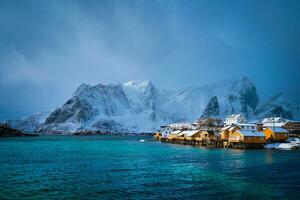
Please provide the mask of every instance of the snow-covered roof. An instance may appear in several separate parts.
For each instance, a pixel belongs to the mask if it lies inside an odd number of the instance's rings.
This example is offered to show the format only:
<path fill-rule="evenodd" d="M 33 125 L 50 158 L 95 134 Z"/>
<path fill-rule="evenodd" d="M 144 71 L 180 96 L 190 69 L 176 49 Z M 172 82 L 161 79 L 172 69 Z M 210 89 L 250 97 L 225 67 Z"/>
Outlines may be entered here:
<path fill-rule="evenodd" d="M 229 129 L 230 129 L 231 126 L 226 126 L 221 129 L 223 131 Z"/>
<path fill-rule="evenodd" d="M 267 122 L 269 123 L 264 123 L 263 126 L 270 127 L 281 127 L 285 125 L 287 123 L 283 122 L 277 122 L 271 123 L 273 122 Z"/>
<path fill-rule="evenodd" d="M 180 133 L 181 132 L 183 131 L 177 130 L 176 131 L 172 131 L 171 133 L 172 135 L 176 135 Z"/>
<path fill-rule="evenodd" d="M 241 126 L 256 126 L 256 124 L 244 123 L 239 123 L 236 125 Z"/>
<path fill-rule="evenodd" d="M 184 136 L 184 132 L 179 132 L 181 133 L 177 134 L 177 136 Z"/>
<path fill-rule="evenodd" d="M 200 131 L 198 130 L 190 130 L 188 131 L 183 131 L 184 135 L 188 137 L 190 137 L 194 135 L 198 132 Z"/>
<path fill-rule="evenodd" d="M 234 126 L 230 128 L 229 127 L 229 131 L 235 130 L 233 129 L 237 127 L 238 126 Z"/>
<path fill-rule="evenodd" d="M 280 127 L 269 127 L 273 132 L 286 133 L 287 133 L 289 132 L 285 129 Z"/>
<path fill-rule="evenodd" d="M 262 132 L 257 132 L 245 130 L 239 130 L 239 132 L 245 136 L 252 137 L 265 137 L 265 134 Z"/>

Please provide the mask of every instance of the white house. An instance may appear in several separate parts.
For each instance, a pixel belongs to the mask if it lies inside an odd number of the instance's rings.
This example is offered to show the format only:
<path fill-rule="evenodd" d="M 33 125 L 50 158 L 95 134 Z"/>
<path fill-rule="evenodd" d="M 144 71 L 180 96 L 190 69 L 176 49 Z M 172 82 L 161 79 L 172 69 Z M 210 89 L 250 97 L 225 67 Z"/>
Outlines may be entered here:
<path fill-rule="evenodd" d="M 167 138 L 172 132 L 173 131 L 171 127 L 169 126 L 161 126 L 162 139 L 163 138 Z"/>
<path fill-rule="evenodd" d="M 237 125 L 241 130 L 252 131 L 258 131 L 258 128 L 256 124 L 244 123 L 239 123 L 241 124 L 237 124 Z"/>
<path fill-rule="evenodd" d="M 234 114 L 229 116 L 228 116 L 225 121 L 225 123 L 224 121 L 225 125 L 241 124 L 246 123 L 247 121 L 244 115 L 242 114 Z"/>

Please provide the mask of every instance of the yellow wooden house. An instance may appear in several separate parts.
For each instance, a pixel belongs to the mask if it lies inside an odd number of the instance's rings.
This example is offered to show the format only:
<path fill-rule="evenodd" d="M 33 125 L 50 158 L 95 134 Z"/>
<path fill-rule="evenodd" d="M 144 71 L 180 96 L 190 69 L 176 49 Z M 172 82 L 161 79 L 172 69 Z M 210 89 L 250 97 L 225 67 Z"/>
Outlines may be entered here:
<path fill-rule="evenodd" d="M 279 127 L 268 127 L 263 130 L 263 131 L 265 135 L 266 140 L 273 141 L 286 141 L 288 138 L 288 131 L 286 129 Z"/>
<path fill-rule="evenodd" d="M 257 132 L 246 130 L 236 130 L 234 133 L 229 136 L 228 141 L 230 143 L 236 143 L 253 144 L 261 144 L 265 143 L 265 134 L 262 132 Z"/>
<path fill-rule="evenodd" d="M 212 131 L 206 130 L 208 131 L 202 131 L 201 134 L 200 139 L 201 137 L 201 141 L 208 140 L 215 140 L 216 138 L 215 133 Z"/>
<path fill-rule="evenodd" d="M 176 140 L 180 141 L 184 141 L 185 139 L 185 134 L 183 130 L 182 132 L 181 132 L 178 134 L 177 135 Z"/>
<path fill-rule="evenodd" d="M 221 134 L 220 132 L 221 138 L 221 140 L 224 141 L 228 141 L 230 135 L 234 133 L 236 130 L 240 130 L 240 127 L 236 125 L 232 125 L 228 126 L 225 126 L 225 127 L 221 129 Z"/>
<path fill-rule="evenodd" d="M 241 130 L 241 128 L 239 126 L 235 125 L 234 125 L 228 129 L 229 133 L 229 135 L 233 134 L 236 130 Z"/>
<path fill-rule="evenodd" d="M 172 131 L 168 136 L 167 139 L 169 140 L 173 140 L 178 138 L 180 133 L 183 131 L 180 130 L 174 130 L 176 131 Z"/>
<path fill-rule="evenodd" d="M 230 126 L 226 126 L 222 128 L 221 131 L 221 135 L 220 133 L 221 137 L 221 140 L 226 141 L 228 140 L 229 136 L 229 129 L 232 127 Z"/>
<path fill-rule="evenodd" d="M 155 139 L 158 140 L 161 138 L 161 132 L 157 132 L 154 136 Z"/>
<path fill-rule="evenodd" d="M 200 137 L 201 131 L 199 130 L 187 130 L 189 131 L 184 131 L 182 132 L 184 135 L 185 140 L 190 141 L 192 141 L 199 137 Z"/>

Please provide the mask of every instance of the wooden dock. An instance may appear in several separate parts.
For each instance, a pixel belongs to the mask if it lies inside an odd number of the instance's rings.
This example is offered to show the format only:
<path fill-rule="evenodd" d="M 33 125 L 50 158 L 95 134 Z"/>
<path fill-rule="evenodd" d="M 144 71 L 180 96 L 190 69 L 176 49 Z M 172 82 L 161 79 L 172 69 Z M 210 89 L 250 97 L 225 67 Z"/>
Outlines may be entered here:
<path fill-rule="evenodd" d="M 259 149 L 263 148 L 264 144 L 258 144 L 254 143 L 249 144 L 245 143 L 232 143 L 227 141 L 215 140 L 216 141 L 208 140 L 199 141 L 193 140 L 175 140 L 177 139 L 170 140 L 166 138 L 162 138 L 158 140 L 166 143 L 170 143 L 184 145 L 197 146 L 201 146 L 211 148 L 224 148 L 243 149 Z"/>

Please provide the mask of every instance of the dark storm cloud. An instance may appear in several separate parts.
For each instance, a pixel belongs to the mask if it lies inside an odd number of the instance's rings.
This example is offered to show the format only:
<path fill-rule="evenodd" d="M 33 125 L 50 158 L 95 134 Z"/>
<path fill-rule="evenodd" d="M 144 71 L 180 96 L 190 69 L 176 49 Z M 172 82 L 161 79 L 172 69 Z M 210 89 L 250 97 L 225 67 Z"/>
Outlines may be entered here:
<path fill-rule="evenodd" d="M 45 1 L 16 1 L 0 1 L 0 119 L 17 117 L 34 112 L 53 109 L 65 101 L 79 84 L 83 82 L 94 84 L 100 83 L 121 82 L 132 79 L 151 79 L 156 84 L 162 87 L 179 87 L 214 83 L 220 80 L 230 79 L 248 76 L 257 84 L 259 92 L 265 97 L 275 92 L 283 91 L 292 96 L 294 100 L 299 101 L 299 54 L 300 26 L 299 1 L 267 1 L 157 1 L 113 1 Z"/>

